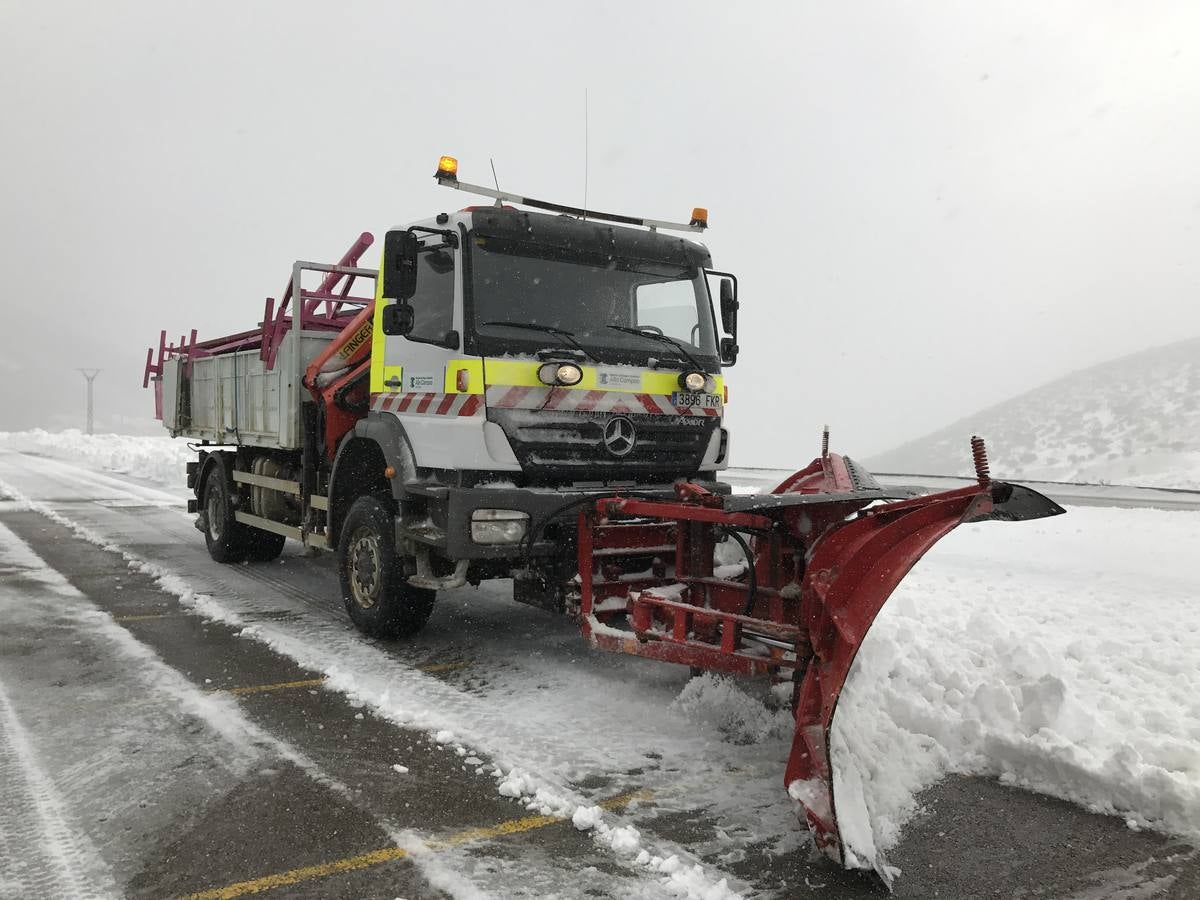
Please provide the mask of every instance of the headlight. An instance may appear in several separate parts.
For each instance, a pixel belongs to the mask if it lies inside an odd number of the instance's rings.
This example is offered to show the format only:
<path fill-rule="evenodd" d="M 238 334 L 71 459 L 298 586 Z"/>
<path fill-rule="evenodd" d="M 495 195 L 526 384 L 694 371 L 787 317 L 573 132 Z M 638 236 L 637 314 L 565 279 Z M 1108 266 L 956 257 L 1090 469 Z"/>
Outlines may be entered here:
<path fill-rule="evenodd" d="M 582 380 L 583 374 L 580 367 L 572 364 L 552 363 L 546 363 L 538 368 L 538 379 L 549 386 L 557 385 L 572 386 L 577 384 Z"/>
<path fill-rule="evenodd" d="M 473 511 L 471 518 L 471 537 L 473 542 L 483 544 L 517 543 L 524 537 L 530 517 L 527 513 L 515 510 L 483 508 Z"/>
<path fill-rule="evenodd" d="M 704 390 L 708 382 L 707 376 L 703 373 L 699 372 L 688 372 L 680 375 L 679 382 L 681 388 L 688 391 L 697 392 Z"/>

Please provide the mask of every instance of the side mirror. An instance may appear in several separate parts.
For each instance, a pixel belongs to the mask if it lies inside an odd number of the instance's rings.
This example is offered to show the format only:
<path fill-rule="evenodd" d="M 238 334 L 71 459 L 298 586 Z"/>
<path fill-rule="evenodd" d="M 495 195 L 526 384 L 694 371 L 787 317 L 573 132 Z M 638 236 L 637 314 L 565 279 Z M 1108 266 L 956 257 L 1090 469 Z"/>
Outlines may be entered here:
<path fill-rule="evenodd" d="M 737 313 L 739 305 L 736 295 L 736 290 L 733 280 L 729 278 L 723 278 L 720 283 L 720 306 L 723 328 L 726 333 L 736 336 L 737 326 Z"/>
<path fill-rule="evenodd" d="M 415 318 L 414 308 L 409 304 L 401 301 L 384 306 L 382 313 L 382 329 L 385 335 L 393 336 L 410 334 L 414 326 Z"/>
<path fill-rule="evenodd" d="M 725 337 L 720 340 L 719 349 L 722 364 L 731 366 L 735 364 L 739 350 L 735 338 Z"/>
<path fill-rule="evenodd" d="M 407 300 L 415 294 L 417 274 L 417 260 L 420 247 L 420 242 L 416 235 L 409 231 L 394 231 L 386 233 L 380 276 L 382 281 L 381 296 L 388 299 Z M 407 332 L 394 332 L 398 334 Z"/>
<path fill-rule="evenodd" d="M 735 364 L 739 349 L 737 342 L 737 313 L 740 305 L 737 296 L 736 280 L 730 276 L 721 279 L 719 291 L 720 307 L 723 329 L 730 336 L 720 339 L 719 348 L 722 363 L 731 366 Z"/>

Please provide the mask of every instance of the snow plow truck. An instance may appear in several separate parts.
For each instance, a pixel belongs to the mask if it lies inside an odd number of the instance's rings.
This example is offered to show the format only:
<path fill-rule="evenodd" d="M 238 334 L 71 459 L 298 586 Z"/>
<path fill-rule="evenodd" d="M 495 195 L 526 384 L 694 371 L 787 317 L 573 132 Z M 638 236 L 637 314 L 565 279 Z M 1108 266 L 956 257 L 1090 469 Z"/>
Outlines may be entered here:
<path fill-rule="evenodd" d="M 862 864 L 839 831 L 829 751 L 830 728 L 841 689 L 873 619 L 903 577 L 930 547 L 959 524 L 987 520 L 1018 521 L 1059 514 L 1063 509 L 1029 488 L 990 479 L 983 440 L 972 438 L 977 480 L 964 488 L 923 495 L 883 487 L 852 459 L 830 451 L 827 431 L 818 456 L 769 493 L 736 495 L 718 479 L 730 456 L 724 370 L 738 359 L 738 281 L 733 274 L 714 269 L 707 247 L 693 238 L 708 226 L 704 208 L 678 223 L 578 209 L 459 182 L 456 159 L 440 158 L 437 182 L 494 200 L 387 230 L 378 269 L 359 265 L 374 238 L 364 232 L 336 265 L 297 261 L 278 301 L 268 298 L 258 328 L 199 342 L 195 330 L 168 345 L 165 331 L 147 355 L 143 387 L 153 387 L 157 414 L 170 434 L 196 442 L 197 458 L 186 465 L 190 507 L 213 559 L 222 563 L 271 560 L 289 538 L 335 554 L 345 608 L 357 629 L 378 637 L 412 637 L 426 624 L 438 593 L 491 579 L 512 579 L 514 600 L 576 617 L 590 646 L 726 673 L 791 681 L 796 730 L 784 780 L 819 849 L 845 866 Z M 740 565 L 714 565 L 717 548 L 736 548 Z"/>

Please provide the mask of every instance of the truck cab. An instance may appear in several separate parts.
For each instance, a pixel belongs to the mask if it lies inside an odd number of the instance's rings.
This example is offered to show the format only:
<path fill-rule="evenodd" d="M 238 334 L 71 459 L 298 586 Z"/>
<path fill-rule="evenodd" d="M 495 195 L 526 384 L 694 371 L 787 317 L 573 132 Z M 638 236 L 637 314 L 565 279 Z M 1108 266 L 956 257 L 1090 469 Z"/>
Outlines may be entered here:
<path fill-rule="evenodd" d="M 726 395 L 723 367 L 736 359 L 736 291 L 734 278 L 712 271 L 708 250 L 696 241 L 654 230 L 496 205 L 466 209 L 388 230 L 377 280 L 370 366 L 370 408 L 340 451 L 345 454 L 355 441 L 369 441 L 383 450 L 397 512 L 397 552 L 419 564 L 418 583 L 445 587 L 482 577 L 510 575 L 515 565 L 547 582 L 541 566 L 562 558 L 579 507 L 598 495 L 623 491 L 669 497 L 677 479 L 708 481 L 718 493 L 728 490 L 714 481 L 729 456 L 729 436 L 722 424 Z M 709 284 L 719 287 L 723 315 L 715 314 Z"/>

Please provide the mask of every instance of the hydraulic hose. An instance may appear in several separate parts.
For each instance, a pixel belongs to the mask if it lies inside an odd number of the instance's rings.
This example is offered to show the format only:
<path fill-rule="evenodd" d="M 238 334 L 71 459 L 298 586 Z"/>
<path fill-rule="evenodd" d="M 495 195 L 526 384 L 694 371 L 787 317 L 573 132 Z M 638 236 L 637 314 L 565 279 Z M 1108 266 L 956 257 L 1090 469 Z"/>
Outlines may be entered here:
<path fill-rule="evenodd" d="M 742 550 L 746 558 L 747 562 L 749 580 L 746 604 L 742 614 L 750 617 L 756 599 L 757 589 L 757 576 L 754 564 L 754 560 L 748 544 L 744 537 L 737 531 L 729 527 L 721 526 L 722 531 L 736 542 Z"/>

